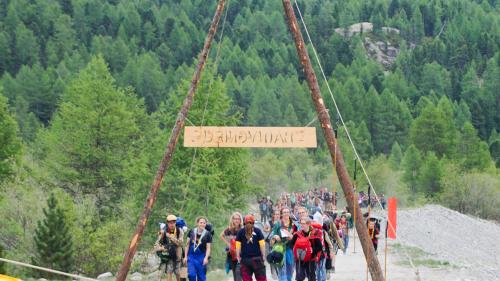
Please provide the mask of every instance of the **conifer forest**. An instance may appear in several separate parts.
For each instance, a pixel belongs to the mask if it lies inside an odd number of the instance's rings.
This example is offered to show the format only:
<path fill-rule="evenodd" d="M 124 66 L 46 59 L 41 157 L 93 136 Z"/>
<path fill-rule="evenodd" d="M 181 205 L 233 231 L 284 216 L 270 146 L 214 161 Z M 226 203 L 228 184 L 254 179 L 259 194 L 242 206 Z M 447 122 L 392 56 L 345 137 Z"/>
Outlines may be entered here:
<path fill-rule="evenodd" d="M 117 272 L 134 231 L 177 116 L 187 92 L 218 1 L 209 0 L 0 0 L 0 255 L 7 258 L 94 277 L 103 272 Z M 297 0 L 313 44 L 305 38 L 332 124 L 338 129 L 338 141 L 352 179 L 355 155 L 346 134 L 347 128 L 376 191 L 397 198 L 402 208 L 432 203 L 490 220 L 500 221 L 500 1 L 493 0 Z M 231 211 L 247 211 L 261 196 L 275 196 L 284 191 L 303 191 L 319 187 L 340 188 L 310 94 L 284 14 L 281 0 L 228 0 L 185 126 L 240 126 L 317 127 L 318 148 L 301 149 L 225 149 L 184 147 L 180 138 L 138 250 L 147 253 L 154 243 L 159 222 L 164 222 L 166 213 L 175 213 L 194 226 L 196 216 L 206 215 L 218 233 L 225 228 Z M 0 270 L 24 278 L 45 275 L 20 267 L 0 264 Z M 222 242 L 214 240 L 212 268 L 223 267 L 225 254 Z M 366 190 L 369 184 L 359 170 L 356 185 L 358 190 Z M 327 88 L 329 85 L 346 125 L 341 122 Z M 323 77 L 313 54 L 315 47 L 327 81 Z"/>

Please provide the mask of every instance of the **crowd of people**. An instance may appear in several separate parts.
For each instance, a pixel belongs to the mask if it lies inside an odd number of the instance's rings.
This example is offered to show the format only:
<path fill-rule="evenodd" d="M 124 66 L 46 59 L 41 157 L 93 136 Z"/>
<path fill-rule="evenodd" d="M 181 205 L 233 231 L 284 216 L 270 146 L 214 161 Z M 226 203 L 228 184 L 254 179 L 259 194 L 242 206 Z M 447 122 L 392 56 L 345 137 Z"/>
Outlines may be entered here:
<path fill-rule="evenodd" d="M 261 221 L 257 221 L 254 214 L 243 215 L 236 211 L 229 216 L 228 226 L 219 234 L 219 238 L 225 243 L 227 252 L 226 263 L 227 272 L 232 271 L 234 281 L 251 281 L 253 277 L 258 281 L 266 281 L 266 261 L 270 268 L 272 278 L 281 281 L 291 281 L 295 274 L 295 280 L 327 281 L 335 270 L 335 261 L 340 249 L 346 255 L 349 244 L 349 233 L 353 226 L 352 217 L 346 206 L 343 210 L 337 210 L 337 195 L 323 188 L 304 192 L 281 193 L 274 204 L 270 197 L 264 197 L 258 200 Z M 196 227 L 188 232 L 186 242 L 183 239 L 186 229 L 176 216 L 170 214 L 161 228 L 155 248 L 167 275 L 167 281 L 172 281 L 174 274 L 177 281 L 188 279 L 192 281 L 205 281 L 214 233 L 206 218 L 200 216 L 196 221 Z M 380 232 L 377 220 L 366 218 L 368 232 L 376 251 Z"/>

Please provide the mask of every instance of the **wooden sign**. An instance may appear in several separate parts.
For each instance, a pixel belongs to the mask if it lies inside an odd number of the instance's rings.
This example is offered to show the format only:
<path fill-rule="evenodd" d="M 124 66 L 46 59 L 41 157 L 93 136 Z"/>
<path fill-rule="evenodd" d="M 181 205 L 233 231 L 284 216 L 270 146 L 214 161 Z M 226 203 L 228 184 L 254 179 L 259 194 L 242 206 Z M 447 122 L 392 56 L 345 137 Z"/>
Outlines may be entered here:
<path fill-rule="evenodd" d="M 237 147 L 282 148 L 313 148 L 317 147 L 316 132 L 316 127 L 185 127 L 184 142 L 184 147 Z"/>

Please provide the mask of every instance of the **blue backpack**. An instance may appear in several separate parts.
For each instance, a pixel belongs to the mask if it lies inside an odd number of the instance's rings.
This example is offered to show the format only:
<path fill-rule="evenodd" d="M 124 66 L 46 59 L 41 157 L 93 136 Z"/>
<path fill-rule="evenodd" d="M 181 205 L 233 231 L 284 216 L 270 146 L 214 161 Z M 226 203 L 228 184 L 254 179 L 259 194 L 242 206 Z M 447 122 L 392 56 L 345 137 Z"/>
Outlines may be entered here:
<path fill-rule="evenodd" d="M 184 219 L 181 217 L 177 217 L 176 222 L 176 226 L 181 229 L 186 226 L 187 228 L 187 224 L 186 224 Z"/>

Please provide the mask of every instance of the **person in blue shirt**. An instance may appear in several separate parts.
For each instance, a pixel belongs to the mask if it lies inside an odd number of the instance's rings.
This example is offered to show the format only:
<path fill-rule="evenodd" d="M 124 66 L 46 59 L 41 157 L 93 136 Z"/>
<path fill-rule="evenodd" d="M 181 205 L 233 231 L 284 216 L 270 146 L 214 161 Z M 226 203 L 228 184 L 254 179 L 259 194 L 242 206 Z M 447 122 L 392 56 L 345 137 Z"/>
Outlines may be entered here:
<path fill-rule="evenodd" d="M 206 281 L 206 272 L 209 259 L 211 251 L 212 235 L 205 228 L 207 224 L 207 219 L 204 217 L 198 217 L 196 221 L 197 227 L 191 230 L 188 234 L 187 247 L 186 252 L 188 253 L 184 260 L 184 263 L 187 263 L 188 269 L 188 277 L 189 281 Z"/>
<path fill-rule="evenodd" d="M 253 215 L 247 215 L 244 219 L 244 228 L 238 231 L 236 238 L 236 253 L 238 261 L 241 266 L 241 275 L 243 281 L 252 281 L 252 275 L 255 275 L 256 281 L 266 281 L 266 272 L 264 260 L 265 260 L 265 240 L 262 231 L 258 228 L 254 228 L 255 219 Z"/>

